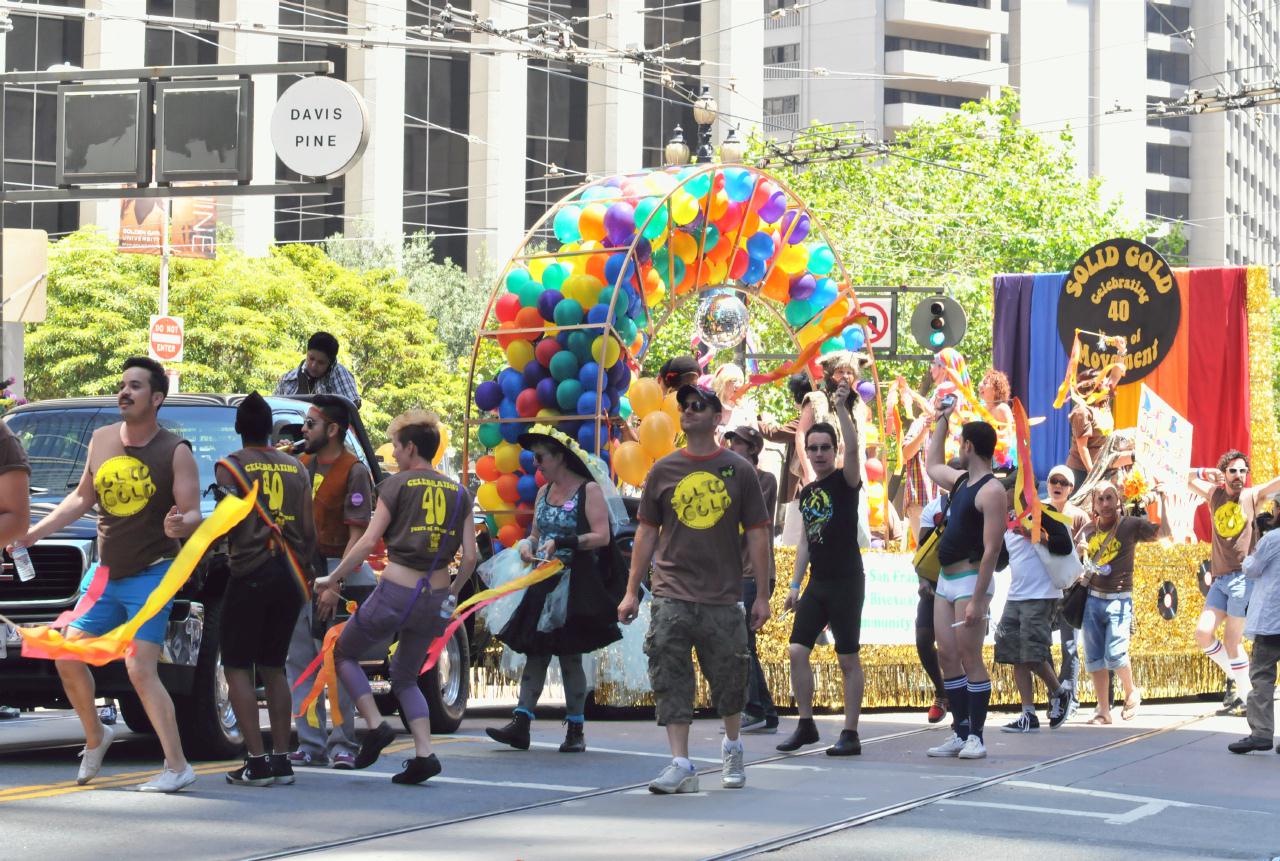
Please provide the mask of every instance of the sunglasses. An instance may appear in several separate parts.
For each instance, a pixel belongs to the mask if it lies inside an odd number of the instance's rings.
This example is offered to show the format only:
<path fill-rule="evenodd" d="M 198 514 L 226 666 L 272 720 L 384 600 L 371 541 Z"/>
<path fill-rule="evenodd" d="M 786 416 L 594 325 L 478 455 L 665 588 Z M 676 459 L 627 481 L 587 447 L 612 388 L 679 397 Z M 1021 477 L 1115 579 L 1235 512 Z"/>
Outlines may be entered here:
<path fill-rule="evenodd" d="M 1244 475 L 1248 474 L 1249 470 L 1248 468 L 1230 468 L 1224 471 L 1228 474 L 1233 474 Z"/>
<path fill-rule="evenodd" d="M 1048 479 L 1048 484 L 1067 487 L 1073 487 L 1073 482 L 1057 477 Z"/>
<path fill-rule="evenodd" d="M 681 411 L 692 411 L 696 413 L 700 413 L 710 409 L 711 405 L 705 401 L 699 400 L 690 400 L 680 404 Z"/>
<path fill-rule="evenodd" d="M 821 453 L 832 450 L 835 447 L 831 444 L 816 444 L 812 445 L 806 445 L 805 450 L 811 453 Z"/>
<path fill-rule="evenodd" d="M 304 427 L 309 429 L 318 426 L 322 426 L 327 423 L 323 420 L 319 420 L 311 418 L 306 418 L 303 423 Z"/>

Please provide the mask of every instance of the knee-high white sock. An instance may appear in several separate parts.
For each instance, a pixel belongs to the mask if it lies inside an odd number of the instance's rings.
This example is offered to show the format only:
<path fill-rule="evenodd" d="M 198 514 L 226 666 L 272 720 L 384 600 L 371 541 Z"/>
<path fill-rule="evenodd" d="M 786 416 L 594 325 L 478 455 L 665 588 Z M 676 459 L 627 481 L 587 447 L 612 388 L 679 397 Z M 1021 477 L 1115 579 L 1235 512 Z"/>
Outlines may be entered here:
<path fill-rule="evenodd" d="M 1236 685 L 1236 696 L 1243 700 L 1247 698 L 1252 688 L 1249 670 L 1249 658 L 1243 647 L 1239 647 L 1239 655 L 1230 658 L 1230 674 Z"/>
<path fill-rule="evenodd" d="M 1224 674 L 1229 678 L 1233 678 L 1231 663 L 1227 655 L 1224 645 L 1221 640 L 1215 640 L 1211 646 L 1203 650 L 1207 657 L 1220 667 Z"/>

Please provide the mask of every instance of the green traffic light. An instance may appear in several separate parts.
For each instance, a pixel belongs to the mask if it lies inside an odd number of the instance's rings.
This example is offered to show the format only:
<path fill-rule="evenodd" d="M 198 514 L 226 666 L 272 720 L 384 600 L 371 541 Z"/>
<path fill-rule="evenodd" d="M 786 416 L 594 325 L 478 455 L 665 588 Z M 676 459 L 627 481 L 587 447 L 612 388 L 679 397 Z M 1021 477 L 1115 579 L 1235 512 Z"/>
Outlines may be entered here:
<path fill-rule="evenodd" d="M 935 348 L 941 348 L 944 346 L 946 338 L 945 333 L 941 331 L 934 331 L 929 335 L 930 344 Z"/>

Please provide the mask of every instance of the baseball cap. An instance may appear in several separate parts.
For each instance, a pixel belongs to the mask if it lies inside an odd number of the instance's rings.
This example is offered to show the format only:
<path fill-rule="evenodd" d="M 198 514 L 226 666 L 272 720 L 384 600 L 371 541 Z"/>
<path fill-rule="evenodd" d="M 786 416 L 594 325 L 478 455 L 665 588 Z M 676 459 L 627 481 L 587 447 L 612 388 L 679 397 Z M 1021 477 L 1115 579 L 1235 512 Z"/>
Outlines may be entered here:
<path fill-rule="evenodd" d="M 1075 482 L 1075 477 L 1072 471 L 1064 465 L 1057 465 L 1052 468 L 1046 477 L 1046 481 L 1056 476 L 1063 478 L 1069 482 L 1074 488 Z"/>
<path fill-rule="evenodd" d="M 764 448 L 764 440 L 762 435 L 758 429 L 750 426 L 740 426 L 724 434 L 724 439 L 729 440 L 738 439 L 749 445 L 755 453 L 759 453 Z"/>
<path fill-rule="evenodd" d="M 714 391 L 707 387 L 698 385 L 684 385 L 677 391 L 677 403 L 683 405 L 688 397 L 692 396 L 696 396 L 704 401 L 712 404 L 717 411 L 723 411 L 723 406 L 720 400 Z"/>
<path fill-rule="evenodd" d="M 659 369 L 658 378 L 669 386 L 679 381 L 679 378 L 687 374 L 701 375 L 701 369 L 696 360 L 689 356 L 677 356 L 666 361 Z"/>

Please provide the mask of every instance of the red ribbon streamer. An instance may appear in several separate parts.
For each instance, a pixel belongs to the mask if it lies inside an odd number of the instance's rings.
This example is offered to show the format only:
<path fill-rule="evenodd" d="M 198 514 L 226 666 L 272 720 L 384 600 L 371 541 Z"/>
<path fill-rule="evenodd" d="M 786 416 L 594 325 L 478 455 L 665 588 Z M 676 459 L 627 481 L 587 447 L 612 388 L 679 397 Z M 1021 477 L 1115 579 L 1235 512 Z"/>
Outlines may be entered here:
<path fill-rule="evenodd" d="M 833 324 L 829 323 L 820 327 L 823 334 L 815 339 L 801 351 L 797 358 L 775 371 L 764 375 L 752 375 L 743 389 L 744 392 L 756 387 L 769 384 L 785 378 L 806 368 L 811 360 L 817 356 L 824 341 L 851 325 L 857 324 L 866 326 L 869 322 L 869 317 L 856 308 L 842 320 Z"/>

